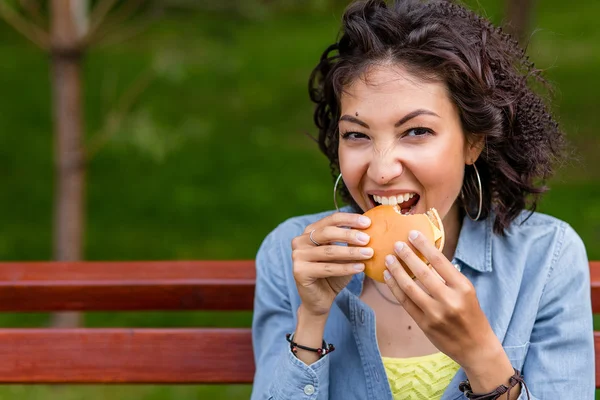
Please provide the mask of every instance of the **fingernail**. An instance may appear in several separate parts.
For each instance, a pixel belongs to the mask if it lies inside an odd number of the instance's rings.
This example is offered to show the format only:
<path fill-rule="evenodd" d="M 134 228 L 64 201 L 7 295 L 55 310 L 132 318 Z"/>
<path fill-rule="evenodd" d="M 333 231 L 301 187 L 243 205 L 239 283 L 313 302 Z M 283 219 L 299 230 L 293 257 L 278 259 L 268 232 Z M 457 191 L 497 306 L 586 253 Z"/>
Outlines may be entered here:
<path fill-rule="evenodd" d="M 364 264 L 360 263 L 358 264 L 354 264 L 353 267 L 356 271 L 362 271 L 364 268 Z"/>
<path fill-rule="evenodd" d="M 391 277 L 391 275 L 389 271 L 388 270 L 384 270 L 383 275 L 385 280 L 389 280 Z"/>
<path fill-rule="evenodd" d="M 402 250 L 404 247 L 404 243 L 402 242 L 397 242 L 396 241 L 395 246 L 396 251 L 402 251 Z"/>
<path fill-rule="evenodd" d="M 371 220 L 368 217 L 364 216 L 360 216 L 358 220 L 359 224 L 363 226 L 369 226 L 371 224 Z"/>
<path fill-rule="evenodd" d="M 419 234 L 419 232 L 415 230 L 411 230 L 413 231 L 410 231 L 409 236 L 408 236 L 410 240 L 413 240 L 417 238 Z"/>
<path fill-rule="evenodd" d="M 370 239 L 370 236 L 367 234 L 362 232 L 358 232 L 356 236 L 357 240 L 363 243 L 368 243 Z"/>
<path fill-rule="evenodd" d="M 372 256 L 374 252 L 375 251 L 371 248 L 365 247 L 367 248 L 362 248 L 359 250 L 362 255 L 367 256 Z"/>
<path fill-rule="evenodd" d="M 385 258 L 385 262 L 386 266 L 389 266 L 394 263 L 395 259 L 396 258 L 392 255 L 387 255 Z"/>

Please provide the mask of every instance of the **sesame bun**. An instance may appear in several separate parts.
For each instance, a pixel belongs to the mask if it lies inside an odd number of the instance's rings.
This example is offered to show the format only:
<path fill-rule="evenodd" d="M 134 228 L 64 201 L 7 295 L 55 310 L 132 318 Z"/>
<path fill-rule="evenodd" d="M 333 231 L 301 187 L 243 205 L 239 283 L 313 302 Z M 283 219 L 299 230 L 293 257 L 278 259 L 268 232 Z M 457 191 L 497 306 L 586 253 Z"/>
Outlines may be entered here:
<path fill-rule="evenodd" d="M 362 230 L 370 236 L 368 246 L 374 249 L 374 256 L 370 259 L 365 261 L 365 274 L 376 281 L 384 282 L 383 272 L 386 268 L 384 260 L 387 254 L 395 254 L 394 245 L 397 241 L 403 241 L 426 263 L 427 261 L 408 240 L 408 235 L 411 230 L 418 230 L 441 251 L 444 245 L 444 231 L 441 219 L 437 211 L 433 207 L 424 214 L 401 214 L 398 206 L 381 205 L 371 209 L 364 213 L 372 222 L 369 228 Z M 414 278 L 412 271 L 401 261 L 404 268 L 409 275 Z"/>

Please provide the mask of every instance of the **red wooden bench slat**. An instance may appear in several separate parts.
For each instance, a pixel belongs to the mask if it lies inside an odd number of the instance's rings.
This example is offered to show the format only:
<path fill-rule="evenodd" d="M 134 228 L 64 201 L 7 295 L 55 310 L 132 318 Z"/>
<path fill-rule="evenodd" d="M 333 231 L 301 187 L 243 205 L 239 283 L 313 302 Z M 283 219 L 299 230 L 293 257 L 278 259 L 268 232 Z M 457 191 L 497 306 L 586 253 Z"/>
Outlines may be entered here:
<path fill-rule="evenodd" d="M 92 261 L 70 262 L 0 262 L 0 281 L 58 281 L 62 280 L 71 281 L 141 281 L 164 280 L 184 280 L 237 279 L 246 280 L 255 278 L 254 260 L 223 260 L 217 261 L 203 260 L 201 261 Z"/>
<path fill-rule="evenodd" d="M 0 383 L 215 383 L 252 383 L 254 368 L 250 329 L 170 329 L 0 329 Z"/>
<path fill-rule="evenodd" d="M 594 349 L 596 364 L 596 389 L 600 389 L 600 332 L 596 331 L 594 333 Z"/>
<path fill-rule="evenodd" d="M 600 261 L 590 261 L 590 273 L 591 287 L 592 305 L 592 309 L 594 314 L 600 314 Z"/>
<path fill-rule="evenodd" d="M 5 311 L 124 310 L 252 310 L 255 278 L 254 260 L 236 261 L 164 261 L 142 262 L 0 262 L 0 311 Z M 600 313 L 600 261 L 590 261 L 592 307 L 594 313 Z"/>
<path fill-rule="evenodd" d="M 0 383 L 242 383 L 251 383 L 254 371 L 250 329 L 146 329 L 0 329 Z M 600 389 L 600 332 L 595 332 L 596 364 L 596 387 Z M 229 346 L 215 346 L 214 343 L 229 343 Z"/>
<path fill-rule="evenodd" d="M 244 261 L 171 261 L 147 262 L 60 262 L 0 263 L 0 311 L 5 311 L 122 310 L 252 310 L 253 304 L 255 277 L 254 260 Z"/>

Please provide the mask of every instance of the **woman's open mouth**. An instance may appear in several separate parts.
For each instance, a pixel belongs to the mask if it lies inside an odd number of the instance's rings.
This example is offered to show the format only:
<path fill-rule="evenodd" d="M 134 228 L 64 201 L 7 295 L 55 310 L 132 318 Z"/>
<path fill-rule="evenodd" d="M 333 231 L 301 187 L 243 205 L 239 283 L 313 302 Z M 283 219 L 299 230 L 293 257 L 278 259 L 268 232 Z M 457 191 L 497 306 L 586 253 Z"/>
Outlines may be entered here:
<path fill-rule="evenodd" d="M 386 196 L 368 195 L 370 199 L 375 206 L 382 205 L 387 205 L 398 206 L 402 214 L 412 214 L 413 211 L 420 198 L 420 196 L 416 193 L 406 193 L 393 196 Z"/>

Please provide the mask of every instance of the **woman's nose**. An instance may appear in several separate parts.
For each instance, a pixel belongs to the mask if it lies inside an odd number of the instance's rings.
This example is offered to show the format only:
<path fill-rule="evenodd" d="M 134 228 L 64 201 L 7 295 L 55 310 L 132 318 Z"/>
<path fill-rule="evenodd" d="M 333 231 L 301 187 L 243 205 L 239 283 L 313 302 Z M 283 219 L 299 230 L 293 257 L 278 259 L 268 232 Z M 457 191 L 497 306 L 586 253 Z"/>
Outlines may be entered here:
<path fill-rule="evenodd" d="M 369 166 L 367 173 L 368 177 L 379 185 L 385 185 L 401 175 L 403 171 L 403 166 L 400 160 L 390 155 L 386 156 L 374 157 Z"/>

